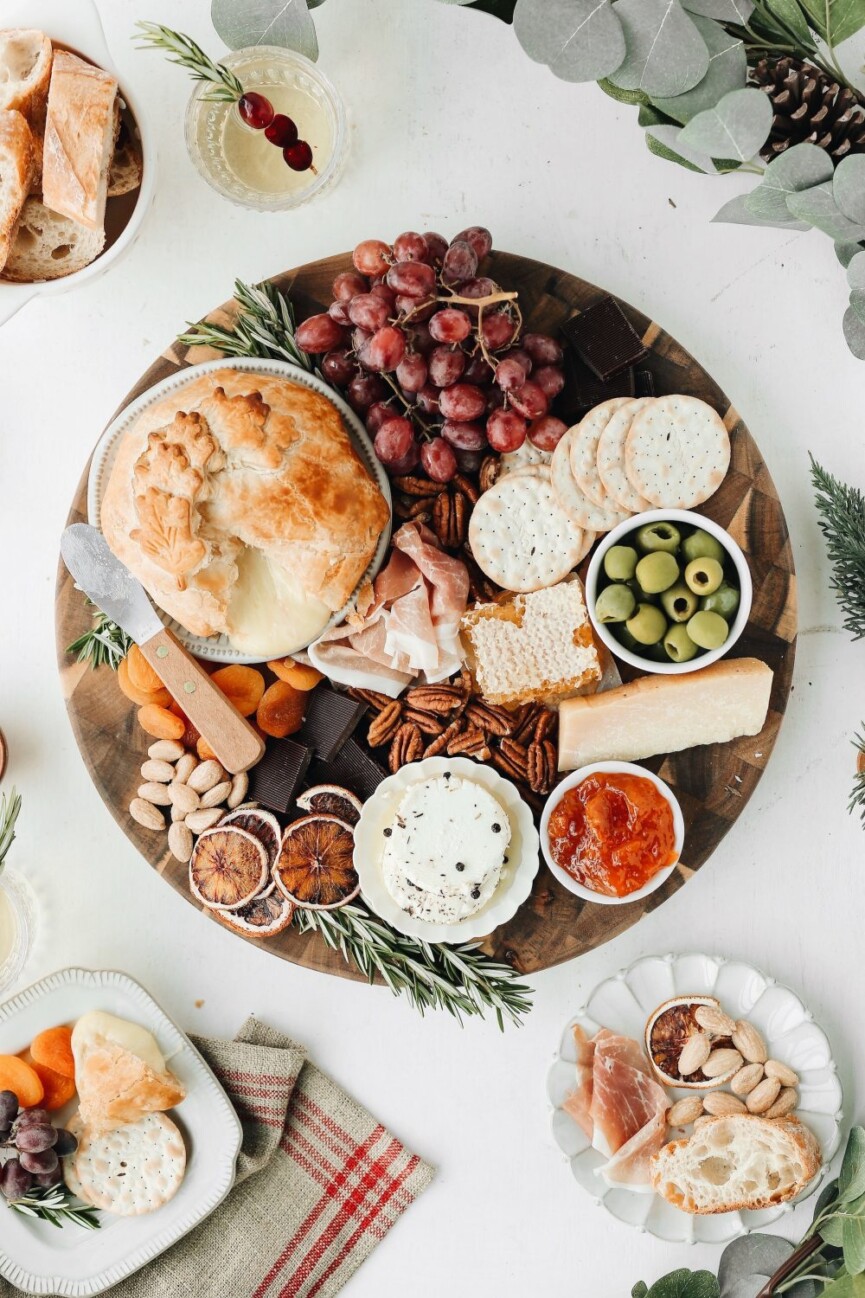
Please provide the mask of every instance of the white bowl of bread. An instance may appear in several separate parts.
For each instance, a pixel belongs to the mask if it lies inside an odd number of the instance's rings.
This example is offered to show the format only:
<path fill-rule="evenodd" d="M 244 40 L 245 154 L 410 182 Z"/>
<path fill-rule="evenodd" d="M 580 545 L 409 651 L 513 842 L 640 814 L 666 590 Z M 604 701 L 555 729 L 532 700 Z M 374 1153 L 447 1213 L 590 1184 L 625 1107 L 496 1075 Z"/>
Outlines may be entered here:
<path fill-rule="evenodd" d="M 4 16 L 0 36 L 0 324 L 38 293 L 63 291 L 101 274 L 133 242 L 149 206 L 155 179 L 155 152 L 143 114 L 125 85 L 121 90 L 92 0 L 69 5 L 61 0 L 32 0 Z"/>

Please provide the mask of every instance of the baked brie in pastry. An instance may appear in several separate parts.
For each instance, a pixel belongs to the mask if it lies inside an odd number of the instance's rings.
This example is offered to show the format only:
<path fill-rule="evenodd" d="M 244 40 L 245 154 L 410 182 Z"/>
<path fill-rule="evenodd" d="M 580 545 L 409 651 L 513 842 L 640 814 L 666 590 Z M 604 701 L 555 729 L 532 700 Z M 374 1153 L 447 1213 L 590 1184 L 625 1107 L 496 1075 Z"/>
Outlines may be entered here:
<path fill-rule="evenodd" d="M 297 651 L 319 635 L 334 612 L 345 606 L 370 562 L 390 516 L 388 505 L 354 448 L 337 410 L 325 397 L 287 379 L 253 374 L 228 367 L 204 374 L 141 413 L 122 436 L 101 507 L 101 526 L 111 549 L 137 577 L 162 609 L 194 635 L 227 634 L 235 648 L 264 660 Z"/>

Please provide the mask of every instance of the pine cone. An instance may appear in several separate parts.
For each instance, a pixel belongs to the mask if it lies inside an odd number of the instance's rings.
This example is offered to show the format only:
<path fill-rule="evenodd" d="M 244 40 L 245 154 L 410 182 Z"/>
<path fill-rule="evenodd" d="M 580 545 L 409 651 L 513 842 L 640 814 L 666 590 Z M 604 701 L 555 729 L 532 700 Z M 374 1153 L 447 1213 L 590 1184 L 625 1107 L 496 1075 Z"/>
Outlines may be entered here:
<path fill-rule="evenodd" d="M 865 151 L 865 100 L 853 90 L 842 86 L 812 64 L 789 57 L 762 60 L 751 70 L 751 83 L 769 94 L 774 112 L 772 130 L 760 153 L 769 162 L 788 148 L 804 142 L 812 143 L 828 152 L 836 162 L 849 154 Z"/>

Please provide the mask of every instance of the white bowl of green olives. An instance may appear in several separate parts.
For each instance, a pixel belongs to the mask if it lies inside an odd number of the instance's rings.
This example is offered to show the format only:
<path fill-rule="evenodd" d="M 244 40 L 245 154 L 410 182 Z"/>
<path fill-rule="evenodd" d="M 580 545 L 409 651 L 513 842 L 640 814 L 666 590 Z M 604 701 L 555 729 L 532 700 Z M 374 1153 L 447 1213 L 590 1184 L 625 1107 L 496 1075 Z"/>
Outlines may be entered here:
<path fill-rule="evenodd" d="M 652 510 L 635 516 L 611 531 L 596 548 L 586 578 L 586 604 L 597 635 L 615 656 L 648 673 L 684 674 L 707 666 L 723 657 L 739 637 L 747 624 L 752 603 L 752 580 L 742 550 L 723 528 L 701 514 L 679 510 Z"/>

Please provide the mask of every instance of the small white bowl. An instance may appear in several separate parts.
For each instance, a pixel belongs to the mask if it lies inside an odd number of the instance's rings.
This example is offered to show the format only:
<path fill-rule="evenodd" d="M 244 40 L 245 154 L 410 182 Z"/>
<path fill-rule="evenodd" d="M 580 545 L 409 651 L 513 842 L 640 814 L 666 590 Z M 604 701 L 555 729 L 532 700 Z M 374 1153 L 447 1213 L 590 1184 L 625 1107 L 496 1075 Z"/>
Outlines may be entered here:
<path fill-rule="evenodd" d="M 644 512 L 633 516 L 607 534 L 595 549 L 588 570 L 585 584 L 587 609 L 596 633 L 614 656 L 647 673 L 674 675 L 685 674 L 702 669 L 724 657 L 741 635 L 749 619 L 753 595 L 753 586 L 749 567 L 741 548 L 725 530 L 710 519 L 693 511 L 659 509 Z M 601 623 L 594 615 L 604 557 L 610 548 L 620 543 L 645 524 L 657 521 L 685 524 L 702 529 L 719 541 L 736 568 L 740 591 L 740 604 L 726 640 L 720 647 L 705 652 L 686 662 L 660 662 L 636 654 L 621 643 L 612 632 L 609 624 Z"/>
<path fill-rule="evenodd" d="M 679 861 L 685 838 L 684 822 L 680 804 L 667 784 L 650 770 L 633 763 L 617 761 L 604 761 L 581 767 L 562 780 L 549 796 L 543 810 L 540 823 L 540 840 L 542 853 L 550 870 L 558 881 L 573 894 L 584 900 L 603 905 L 620 905 L 643 899 L 658 888 L 669 878 Z M 621 897 L 601 894 L 581 884 L 554 861 L 549 846 L 549 822 L 551 814 L 565 793 L 579 784 L 586 778 L 597 773 L 622 773 L 636 775 L 649 780 L 667 800 L 673 814 L 675 859 L 672 864 L 659 871 L 641 888 Z"/>

